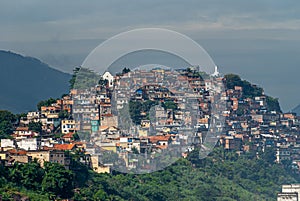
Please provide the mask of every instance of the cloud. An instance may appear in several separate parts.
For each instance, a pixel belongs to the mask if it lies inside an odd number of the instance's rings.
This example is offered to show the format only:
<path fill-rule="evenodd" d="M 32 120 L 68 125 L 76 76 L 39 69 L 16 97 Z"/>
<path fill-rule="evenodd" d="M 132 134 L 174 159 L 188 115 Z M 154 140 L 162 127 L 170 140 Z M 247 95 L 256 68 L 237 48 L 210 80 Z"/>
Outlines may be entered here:
<path fill-rule="evenodd" d="M 173 1 L 169 0 L 160 1 L 156 0 L 150 1 L 130 0 L 114 1 L 100 1 L 96 0 L 86 1 L 63 1 L 53 0 L 43 1 L 35 0 L 17 1 L 14 0 L 10 1 L 1 1 L 0 10 L 1 40 L 8 41 L 60 40 L 102 38 L 105 38 L 123 31 L 139 27 L 147 27 L 152 26 L 169 28 L 193 34 L 194 32 L 201 31 L 252 30 L 300 30 L 300 2 L 289 0 L 284 1 L 274 0 L 255 0 L 251 1 L 231 0 L 224 1 L 208 0 Z"/>

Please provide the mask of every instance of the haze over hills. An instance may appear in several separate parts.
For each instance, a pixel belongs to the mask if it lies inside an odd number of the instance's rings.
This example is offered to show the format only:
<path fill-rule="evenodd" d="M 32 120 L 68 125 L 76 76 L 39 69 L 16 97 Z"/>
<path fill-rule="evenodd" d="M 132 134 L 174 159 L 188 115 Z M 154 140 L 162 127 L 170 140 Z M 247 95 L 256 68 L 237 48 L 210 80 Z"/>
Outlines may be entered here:
<path fill-rule="evenodd" d="M 0 68 L 1 72 L 0 77 L 0 110 L 9 110 L 15 113 L 20 113 L 36 109 L 36 104 L 41 100 L 47 99 L 50 97 L 60 97 L 63 93 L 68 93 L 69 85 L 68 81 L 71 77 L 71 75 L 52 68 L 46 64 L 35 58 L 27 57 L 11 52 L 0 50 Z"/>
<path fill-rule="evenodd" d="M 300 115 L 300 104 L 298 105 L 293 109 L 292 108 L 292 112 L 297 113 L 295 114 Z"/>

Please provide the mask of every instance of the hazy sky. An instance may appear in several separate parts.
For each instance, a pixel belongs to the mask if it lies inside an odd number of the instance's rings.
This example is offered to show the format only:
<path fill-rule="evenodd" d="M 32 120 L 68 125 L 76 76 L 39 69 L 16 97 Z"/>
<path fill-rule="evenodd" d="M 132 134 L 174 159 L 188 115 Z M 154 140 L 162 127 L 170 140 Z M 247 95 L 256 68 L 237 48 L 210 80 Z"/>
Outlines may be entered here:
<path fill-rule="evenodd" d="M 64 71 L 70 72 L 73 67 L 80 65 L 89 52 L 102 41 L 118 33 L 136 28 L 153 27 L 167 28 L 187 35 L 196 41 L 205 48 L 223 73 L 231 72 L 240 74 L 244 78 L 265 88 L 266 93 L 279 98 L 284 110 L 290 110 L 300 102 L 300 97 L 298 93 L 300 66 L 300 1 L 296 0 L 196 0 L 130 0 L 110 1 L 92 0 L 87 1 L 71 0 L 67 1 L 59 0 L 0 0 L 0 49 L 10 50 L 26 55 L 36 57 L 51 65 Z"/>

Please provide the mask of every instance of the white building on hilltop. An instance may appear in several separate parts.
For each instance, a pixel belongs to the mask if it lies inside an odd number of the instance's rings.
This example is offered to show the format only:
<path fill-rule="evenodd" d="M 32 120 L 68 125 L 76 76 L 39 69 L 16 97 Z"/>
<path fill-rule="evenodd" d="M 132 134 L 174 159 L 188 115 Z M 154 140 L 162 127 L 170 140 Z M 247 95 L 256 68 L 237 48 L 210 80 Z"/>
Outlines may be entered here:
<path fill-rule="evenodd" d="M 103 79 L 108 81 L 108 85 L 109 87 L 113 87 L 114 78 L 112 74 L 110 72 L 106 71 L 102 76 Z"/>

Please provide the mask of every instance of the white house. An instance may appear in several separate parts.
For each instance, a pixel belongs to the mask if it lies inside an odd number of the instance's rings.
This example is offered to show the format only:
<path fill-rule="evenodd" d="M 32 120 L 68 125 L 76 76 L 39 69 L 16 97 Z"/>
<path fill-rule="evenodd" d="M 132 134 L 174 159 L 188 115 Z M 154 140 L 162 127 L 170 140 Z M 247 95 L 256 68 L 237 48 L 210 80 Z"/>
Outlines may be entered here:
<path fill-rule="evenodd" d="M 75 120 L 62 120 L 61 123 L 61 131 L 64 135 L 65 134 L 72 132 L 75 132 L 76 128 L 75 130 L 76 127 L 75 126 L 76 123 Z"/>
<path fill-rule="evenodd" d="M 11 139 L 1 139 L 1 148 L 15 148 L 14 143 L 15 142 Z"/>
<path fill-rule="evenodd" d="M 27 139 L 22 139 L 19 141 L 17 141 L 18 148 L 24 149 L 27 150 L 37 150 L 38 148 L 39 143 L 37 139 L 38 138 L 25 138 Z"/>

